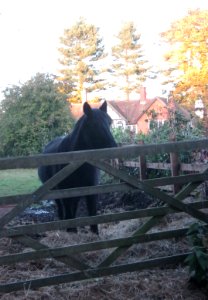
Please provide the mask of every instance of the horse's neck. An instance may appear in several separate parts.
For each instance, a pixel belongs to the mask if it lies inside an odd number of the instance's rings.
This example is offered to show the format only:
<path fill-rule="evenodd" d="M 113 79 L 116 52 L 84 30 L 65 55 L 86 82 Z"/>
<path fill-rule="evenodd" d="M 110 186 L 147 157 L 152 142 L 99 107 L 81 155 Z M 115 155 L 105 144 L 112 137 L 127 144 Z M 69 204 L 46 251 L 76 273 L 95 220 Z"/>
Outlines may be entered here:
<path fill-rule="evenodd" d="M 80 133 L 76 133 L 76 135 L 71 138 L 71 151 L 84 150 L 91 149 L 92 147 L 92 146 L 90 142 L 87 138 L 87 137 L 84 133 L 83 131 L 78 132 Z"/>

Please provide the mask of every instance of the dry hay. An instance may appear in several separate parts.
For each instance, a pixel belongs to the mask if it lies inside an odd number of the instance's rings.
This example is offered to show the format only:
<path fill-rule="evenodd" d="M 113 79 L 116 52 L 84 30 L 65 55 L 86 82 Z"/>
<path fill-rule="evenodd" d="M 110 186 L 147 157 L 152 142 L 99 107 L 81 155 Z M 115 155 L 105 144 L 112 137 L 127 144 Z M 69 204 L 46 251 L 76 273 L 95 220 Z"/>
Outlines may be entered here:
<path fill-rule="evenodd" d="M 108 300 L 112 299 L 127 300 L 144 300 L 142 299 L 151 300 L 180 300 L 203 300 L 208 299 L 203 290 L 191 289 L 188 284 L 189 275 L 187 267 L 178 266 L 164 267 L 123 274 L 79 282 L 39 288 L 34 290 L 30 289 L 4 294 L 0 294 L 0 299 L 5 300 L 23 299 L 32 300 L 74 299 L 79 300 L 91 300 L 96 299 Z M 142 224 L 140 220 L 132 220 L 100 225 L 100 236 L 93 235 L 87 228 L 80 228 L 78 234 L 59 231 L 49 232 L 41 238 L 40 242 L 50 247 L 58 247 L 89 242 L 99 240 L 108 240 L 114 238 L 125 237 L 129 236 Z M 0 267 L 1 283 L 6 283 L 10 282 L 40 278 L 66 273 L 74 270 L 68 267 L 61 262 L 53 259 L 42 259 L 44 260 L 33 261 Z M 174 239 L 133 245 L 122 257 L 118 259 L 116 263 L 134 262 L 138 260 L 171 255 L 178 253 L 182 253 L 190 250 L 187 240 L 183 238 L 176 241 Z M 188 226 L 192 221 L 189 217 L 184 214 L 173 216 L 166 216 L 152 231 L 172 229 L 179 227 Z M 4 237 L 1 241 L 0 254 L 5 255 L 9 253 L 32 251 L 32 249 L 26 249 L 20 244 Z M 91 266 L 95 266 L 103 260 L 111 250 L 103 250 L 82 254 L 83 261 L 90 262 Z"/>
<path fill-rule="evenodd" d="M 27 290 L 6 294 L 1 296 L 1 300 L 13 300 L 17 299 L 37 300 L 63 300 L 67 299 L 76 300 L 111 300 L 134 300 L 163 300 L 161 299 L 174 300 L 204 300 L 208 298 L 198 290 L 191 290 L 187 288 L 187 270 L 182 268 L 178 268 L 176 269 L 170 269 L 158 270 L 144 271 L 120 275 L 118 276 L 104 278 L 86 282 L 69 284 L 64 284 L 52 287 L 46 287 L 35 290 Z"/>

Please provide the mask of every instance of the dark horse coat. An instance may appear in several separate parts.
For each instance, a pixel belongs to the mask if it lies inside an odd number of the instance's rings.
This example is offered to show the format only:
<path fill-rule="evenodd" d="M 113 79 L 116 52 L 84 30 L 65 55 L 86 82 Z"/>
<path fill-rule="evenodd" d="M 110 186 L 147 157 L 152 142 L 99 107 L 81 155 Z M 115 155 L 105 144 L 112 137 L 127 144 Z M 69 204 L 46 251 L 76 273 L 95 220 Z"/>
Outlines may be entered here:
<path fill-rule="evenodd" d="M 54 153 L 94 149 L 116 147 L 116 143 L 110 131 L 111 119 L 107 113 L 107 104 L 105 101 L 99 109 L 92 109 L 86 101 L 83 106 L 84 115 L 78 120 L 71 134 L 69 134 L 63 137 L 57 137 L 46 146 L 43 153 Z M 76 187 L 91 186 L 98 184 L 99 174 L 98 170 L 94 167 L 86 163 L 77 170 L 57 185 L 56 189 L 64 189 Z M 74 198 L 56 199 L 56 203 L 58 208 L 58 215 L 60 219 L 68 219 L 75 218 L 78 204 L 80 198 Z M 49 179 L 63 167 L 63 165 L 53 165 L 51 166 L 41 166 L 38 170 L 38 174 L 40 179 L 43 183 Z M 96 207 L 97 195 L 90 195 L 85 197 L 88 211 L 90 216 L 96 215 Z M 91 232 L 98 233 L 98 225 L 91 225 Z"/>

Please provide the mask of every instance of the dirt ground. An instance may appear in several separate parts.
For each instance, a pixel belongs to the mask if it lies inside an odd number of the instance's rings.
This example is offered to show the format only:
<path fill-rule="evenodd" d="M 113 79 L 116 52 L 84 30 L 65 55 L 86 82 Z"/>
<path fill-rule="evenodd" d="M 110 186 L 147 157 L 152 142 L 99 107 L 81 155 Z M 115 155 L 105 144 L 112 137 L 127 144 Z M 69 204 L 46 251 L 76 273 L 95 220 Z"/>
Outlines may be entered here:
<path fill-rule="evenodd" d="M 96 279 L 53 286 L 45 287 L 33 290 L 29 288 L 17 292 L 13 292 L 5 294 L 0 294 L 0 299 L 5 300 L 23 299 L 34 300 L 64 300 L 68 299 L 85 300 L 112 300 L 184 300 L 204 300 L 208 299 L 208 293 L 204 290 L 189 284 L 189 274 L 188 269 L 185 265 L 175 266 L 162 266 L 158 268 L 123 274 Z M 100 235 L 95 237 L 87 228 L 79 228 L 78 233 L 68 233 L 64 231 L 60 231 L 48 232 L 40 237 L 40 242 L 51 247 L 58 247 L 88 242 L 130 236 L 145 220 L 131 220 L 129 221 L 117 222 L 99 225 Z M 46 276 L 52 276 L 73 271 L 69 267 L 53 259 L 43 259 L 36 261 L 32 261 L 5 266 L 0 266 L 0 278 L 1 284 L 19 280 L 40 278 Z M 140 260 L 186 252 L 191 248 L 185 238 L 176 240 L 166 240 L 134 245 L 123 256 L 116 261 L 119 264 L 127 262 L 132 263 Z M 104 206 L 99 203 L 98 208 L 100 212 L 108 213 L 114 211 L 121 211 L 134 209 L 138 204 L 138 198 L 140 203 L 140 208 L 144 208 L 145 206 L 154 205 L 155 199 L 146 198 L 144 194 L 136 195 L 127 195 L 123 196 L 116 194 L 100 199 Z M 178 227 L 189 225 L 194 221 L 184 214 L 178 214 L 165 217 L 158 226 L 151 231 L 174 229 Z M 0 245 L 0 255 L 5 255 L 30 251 L 31 249 L 26 249 L 19 243 L 7 238 L 2 238 Z M 12 225 L 30 223 L 46 221 L 48 217 L 55 217 L 50 207 L 49 214 L 38 215 L 28 211 L 19 218 L 13 221 Z M 111 251 L 106 249 L 83 254 L 81 255 L 84 262 L 90 262 L 92 267 L 100 263 Z M 81 215 L 85 213 L 85 209 L 81 205 L 78 213 Z M 5 213 L 4 212 L 0 208 L 0 213 Z"/>

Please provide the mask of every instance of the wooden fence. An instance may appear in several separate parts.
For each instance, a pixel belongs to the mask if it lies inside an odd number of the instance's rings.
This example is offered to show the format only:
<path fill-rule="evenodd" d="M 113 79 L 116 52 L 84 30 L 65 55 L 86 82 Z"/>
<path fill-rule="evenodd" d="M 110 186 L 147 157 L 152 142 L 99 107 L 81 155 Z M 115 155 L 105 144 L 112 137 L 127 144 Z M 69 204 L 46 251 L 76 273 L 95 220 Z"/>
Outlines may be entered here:
<path fill-rule="evenodd" d="M 128 160 L 120 161 L 119 164 L 120 168 L 125 167 L 131 168 L 133 169 L 137 168 L 139 171 L 139 180 L 146 180 L 148 177 L 148 172 L 151 168 L 151 170 L 156 170 L 169 171 L 173 177 L 176 177 L 183 174 L 192 173 L 192 174 L 197 173 L 202 173 L 206 170 L 208 161 L 207 150 L 206 153 L 206 159 L 197 159 L 196 154 L 192 157 L 192 163 L 183 163 L 180 159 L 180 154 L 176 152 L 170 152 L 168 162 L 148 162 L 145 155 L 139 155 L 139 159 L 132 161 Z M 181 189 L 180 185 L 176 182 L 170 186 L 163 186 L 162 189 L 172 191 L 175 195 Z M 201 150 L 197 153 L 201 156 Z M 140 143 L 144 144 L 142 141 Z"/>
<path fill-rule="evenodd" d="M 23 252 L 5 255 L 0 257 L 0 265 L 6 265 L 48 258 L 57 260 L 76 270 L 43 278 L 34 278 L 12 282 L 5 282 L 0 284 L 0 292 L 4 293 L 22 289 L 33 288 L 83 280 L 139 270 L 183 262 L 189 252 L 185 253 L 177 253 L 172 256 L 159 257 L 125 264 L 118 263 L 118 259 L 133 245 L 153 241 L 182 237 L 186 235 L 188 228 L 184 228 L 148 233 L 166 214 L 185 213 L 205 224 L 208 224 L 208 215 L 206 211 L 208 201 L 196 201 L 192 203 L 182 201 L 202 183 L 208 179 L 208 167 L 201 173 L 141 180 L 130 175 L 116 166 L 109 164 L 109 160 L 136 158 L 158 153 L 173 153 L 208 148 L 208 139 L 201 140 L 165 143 L 163 144 L 135 145 L 109 149 L 104 149 L 55 154 L 39 155 L 27 157 L 0 159 L 0 170 L 20 168 L 36 168 L 42 165 L 66 164 L 62 170 L 31 194 L 0 197 L 0 205 L 15 204 L 14 208 L 0 219 L 0 238 L 10 238 L 21 243 L 26 247 L 32 248 L 33 251 Z M 120 191 L 124 192 L 141 190 L 165 203 L 163 206 L 112 214 L 107 214 L 90 217 L 77 218 L 73 220 L 66 220 L 20 226 L 7 226 L 11 220 L 24 211 L 27 207 L 44 199 L 55 199 L 60 197 L 65 198 L 83 195 L 99 194 Z M 31 237 L 32 234 L 94 224 L 99 224 L 134 219 L 145 218 L 143 224 L 128 237 L 124 237 L 108 240 L 102 240 L 70 246 L 52 248 Z M 75 188 L 63 190 L 52 190 L 58 183 L 81 166 L 85 161 L 119 179 L 119 183 L 109 184 L 90 187 Z M 92 266 L 91 262 L 84 260 L 77 254 L 114 248 L 109 255 L 102 260 L 97 266 Z M 184 187 L 174 195 L 168 194 L 158 188 L 160 186 L 178 183 Z"/>

